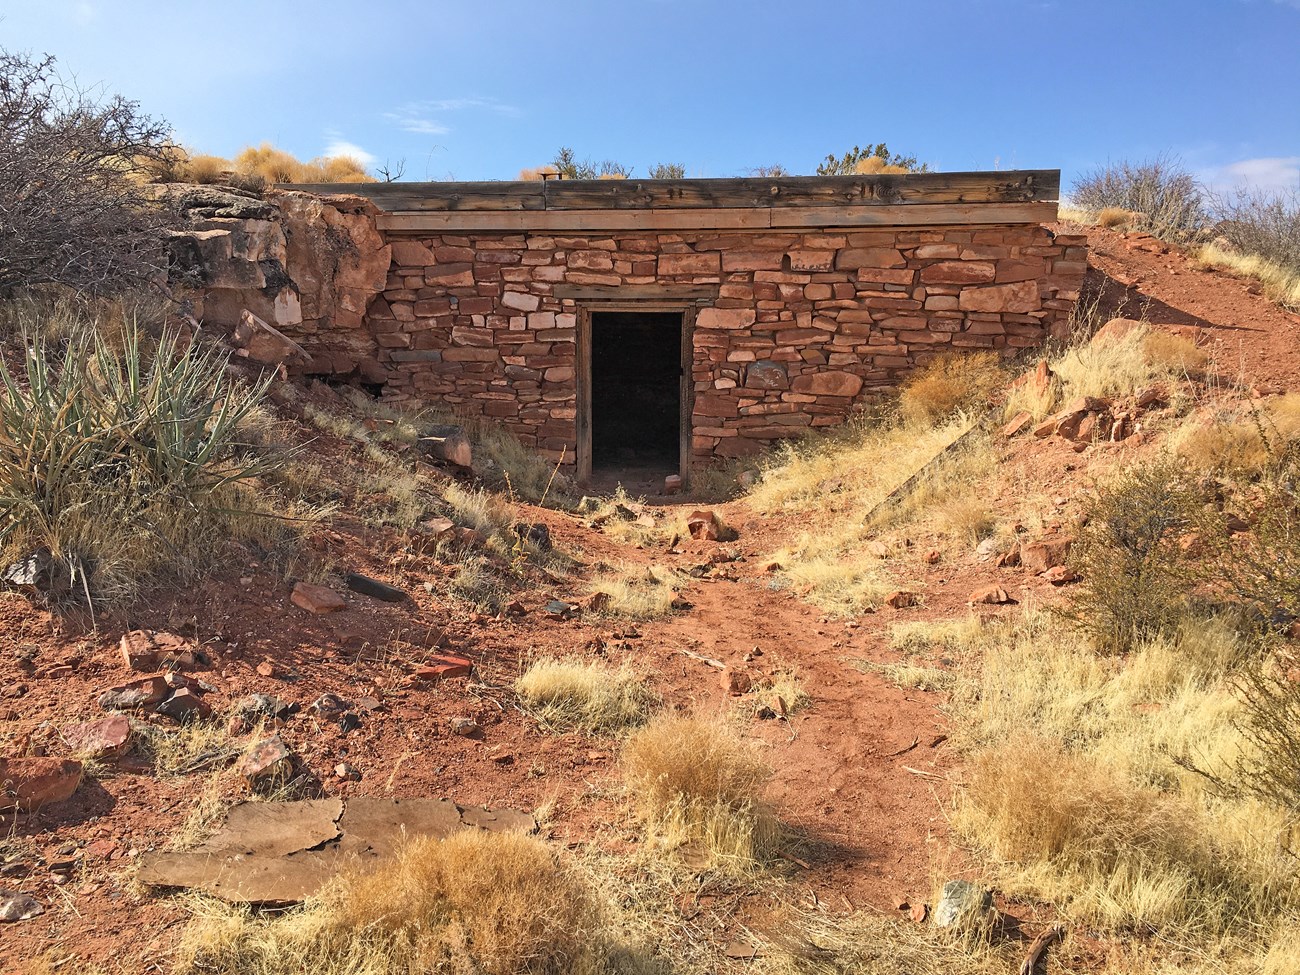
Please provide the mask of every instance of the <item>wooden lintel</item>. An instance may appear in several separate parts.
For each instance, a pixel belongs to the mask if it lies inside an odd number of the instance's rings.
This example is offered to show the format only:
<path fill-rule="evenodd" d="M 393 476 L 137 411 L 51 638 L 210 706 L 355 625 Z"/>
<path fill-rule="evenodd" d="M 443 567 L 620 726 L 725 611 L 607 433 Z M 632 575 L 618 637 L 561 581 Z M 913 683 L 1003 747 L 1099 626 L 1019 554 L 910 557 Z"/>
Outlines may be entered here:
<path fill-rule="evenodd" d="M 605 300 L 651 302 L 681 305 L 687 303 L 716 300 L 720 286 L 626 285 L 604 286 L 555 284 L 552 292 L 555 297 L 580 301 L 601 301 Z"/>
<path fill-rule="evenodd" d="M 435 211 L 382 213 L 377 218 L 378 229 L 396 234 L 479 232 L 563 232 L 673 230 L 764 230 L 777 229 L 1012 224 L 1037 224 L 1057 219 L 1057 204 L 1050 203 L 914 204 L 839 207 L 621 210 Z"/>

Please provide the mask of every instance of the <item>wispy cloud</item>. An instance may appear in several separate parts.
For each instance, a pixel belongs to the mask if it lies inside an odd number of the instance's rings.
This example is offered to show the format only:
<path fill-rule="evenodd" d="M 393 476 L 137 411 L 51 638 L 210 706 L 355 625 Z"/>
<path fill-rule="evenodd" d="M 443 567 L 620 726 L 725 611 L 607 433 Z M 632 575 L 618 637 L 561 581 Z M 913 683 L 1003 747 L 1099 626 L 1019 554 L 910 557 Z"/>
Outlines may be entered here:
<path fill-rule="evenodd" d="M 79 27 L 87 27 L 94 23 L 99 18 L 99 11 L 95 5 L 89 2 L 79 2 L 73 5 L 71 12 L 71 18 L 74 24 Z"/>
<path fill-rule="evenodd" d="M 517 116 L 521 113 L 517 108 L 490 98 L 466 97 L 415 101 L 406 103 L 382 115 L 385 120 L 406 132 L 427 135 L 442 135 L 451 131 L 451 126 L 442 118 L 448 115 L 467 112 L 479 112 L 507 116 Z"/>
<path fill-rule="evenodd" d="M 329 157 L 346 156 L 356 160 L 368 168 L 378 162 L 377 157 L 360 146 L 344 139 L 333 133 L 327 134 L 328 141 L 324 154 Z"/>
<path fill-rule="evenodd" d="M 1211 169 L 1203 177 L 1206 182 L 1217 188 L 1228 190 L 1243 186 L 1250 189 L 1271 190 L 1300 188 L 1300 156 L 1261 157 L 1240 160 Z"/>

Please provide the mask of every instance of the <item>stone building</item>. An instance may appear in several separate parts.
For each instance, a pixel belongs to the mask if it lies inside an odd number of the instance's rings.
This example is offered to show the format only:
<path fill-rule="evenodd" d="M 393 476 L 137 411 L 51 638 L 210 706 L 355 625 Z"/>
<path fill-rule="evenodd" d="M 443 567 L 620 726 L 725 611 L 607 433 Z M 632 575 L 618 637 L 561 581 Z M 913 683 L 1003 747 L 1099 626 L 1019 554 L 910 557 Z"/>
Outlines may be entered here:
<path fill-rule="evenodd" d="M 429 401 L 497 421 L 539 452 L 574 465 L 580 479 L 595 467 L 657 464 L 665 473 L 751 452 L 773 441 L 837 423 L 936 354 L 992 348 L 1007 356 L 1064 333 L 1087 266 L 1084 237 L 1055 235 L 1043 224 L 1056 220 L 1058 170 L 839 177 L 320 185 L 272 195 L 283 213 L 336 210 L 312 232 L 284 227 L 286 265 L 258 291 L 208 299 L 226 314 L 241 300 L 310 353 L 305 371 L 355 376 L 395 400 Z M 294 265 L 295 242 L 313 235 L 333 247 L 332 257 L 301 274 Z M 330 288 L 330 304 L 309 293 L 332 275 L 348 286 Z"/>

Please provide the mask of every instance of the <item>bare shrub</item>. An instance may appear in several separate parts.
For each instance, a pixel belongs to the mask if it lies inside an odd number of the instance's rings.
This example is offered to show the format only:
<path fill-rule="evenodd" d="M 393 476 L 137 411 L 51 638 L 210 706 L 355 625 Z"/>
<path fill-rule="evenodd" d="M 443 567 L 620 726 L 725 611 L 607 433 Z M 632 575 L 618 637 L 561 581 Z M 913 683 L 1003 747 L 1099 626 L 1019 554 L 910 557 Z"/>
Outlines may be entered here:
<path fill-rule="evenodd" d="M 483 975 L 589 975 L 608 970 L 617 949 L 607 942 L 597 901 L 580 875 L 537 838 L 467 829 L 443 840 L 413 840 L 399 856 L 370 871 L 341 877 L 301 909 L 271 919 L 210 902 L 185 931 L 179 951 L 178 971 L 190 975 L 232 975 L 254 972 L 264 975 L 378 975 L 389 972 L 441 972 Z"/>
<path fill-rule="evenodd" d="M 903 418 L 911 422 L 930 424 L 946 419 L 960 410 L 972 411 L 984 408 L 1005 383 L 1006 377 L 996 352 L 983 351 L 966 354 L 957 353 L 937 356 L 907 379 L 901 388 L 899 403 Z"/>
<path fill-rule="evenodd" d="M 1122 161 L 1099 167 L 1075 181 L 1070 202 L 1083 210 L 1098 214 L 1110 208 L 1130 211 L 1131 225 L 1161 238 L 1177 241 L 1188 240 L 1203 231 L 1208 221 L 1207 208 L 1204 190 L 1194 177 L 1174 157 L 1164 155 L 1142 162 Z"/>
<path fill-rule="evenodd" d="M 683 848 L 718 867 L 746 867 L 773 856 L 781 836 L 779 825 L 761 799 L 761 792 L 773 772 L 756 752 L 724 725 L 692 717 L 661 716 L 630 736 L 622 755 L 624 778 L 637 813 L 651 838 L 671 848 Z"/>
<path fill-rule="evenodd" d="M 1165 461 L 1129 469 L 1101 489 L 1083 507 L 1084 526 L 1070 559 L 1084 577 L 1074 589 L 1069 614 L 1086 631 L 1099 651 L 1125 652 L 1141 641 L 1170 630 L 1186 612 L 1186 575 L 1181 540 L 1192 525 L 1200 498 L 1180 465 Z"/>
<path fill-rule="evenodd" d="M 1300 187 L 1284 190 L 1240 190 L 1234 193 L 1214 195 L 1212 202 L 1214 211 L 1219 220 L 1214 229 L 1216 234 L 1242 253 L 1256 255 L 1294 273 L 1300 273 Z"/>
<path fill-rule="evenodd" d="M 1258 666 L 1247 670 L 1237 679 L 1243 708 L 1235 725 L 1249 746 L 1237 763 L 1232 783 L 1243 794 L 1286 810 L 1294 816 L 1300 816 L 1300 682 L 1272 667 Z"/>
<path fill-rule="evenodd" d="M 0 50 L 0 219 L 0 296 L 31 285 L 59 284 L 85 292 L 116 293 L 156 276 L 164 256 L 160 243 L 161 212 L 142 190 L 150 163 L 165 154 L 168 131 L 166 124 L 141 113 L 136 103 L 116 95 L 101 102 L 57 73 L 53 57 L 36 58 Z"/>

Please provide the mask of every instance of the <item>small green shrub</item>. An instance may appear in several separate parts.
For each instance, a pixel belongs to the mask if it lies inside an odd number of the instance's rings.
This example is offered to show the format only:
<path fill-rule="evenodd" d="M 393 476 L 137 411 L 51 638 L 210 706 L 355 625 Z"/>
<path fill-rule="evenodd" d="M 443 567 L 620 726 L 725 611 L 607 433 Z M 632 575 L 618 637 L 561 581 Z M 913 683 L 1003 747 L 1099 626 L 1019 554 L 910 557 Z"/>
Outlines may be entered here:
<path fill-rule="evenodd" d="M 1074 590 L 1068 614 L 1087 632 L 1096 648 L 1104 652 L 1124 652 L 1145 639 L 1169 632 L 1186 613 L 1188 577 L 1182 542 L 1193 523 L 1200 498 L 1180 465 L 1168 460 L 1132 469 L 1101 489 L 1084 507 L 1084 526 L 1070 558 L 1084 579 Z"/>

